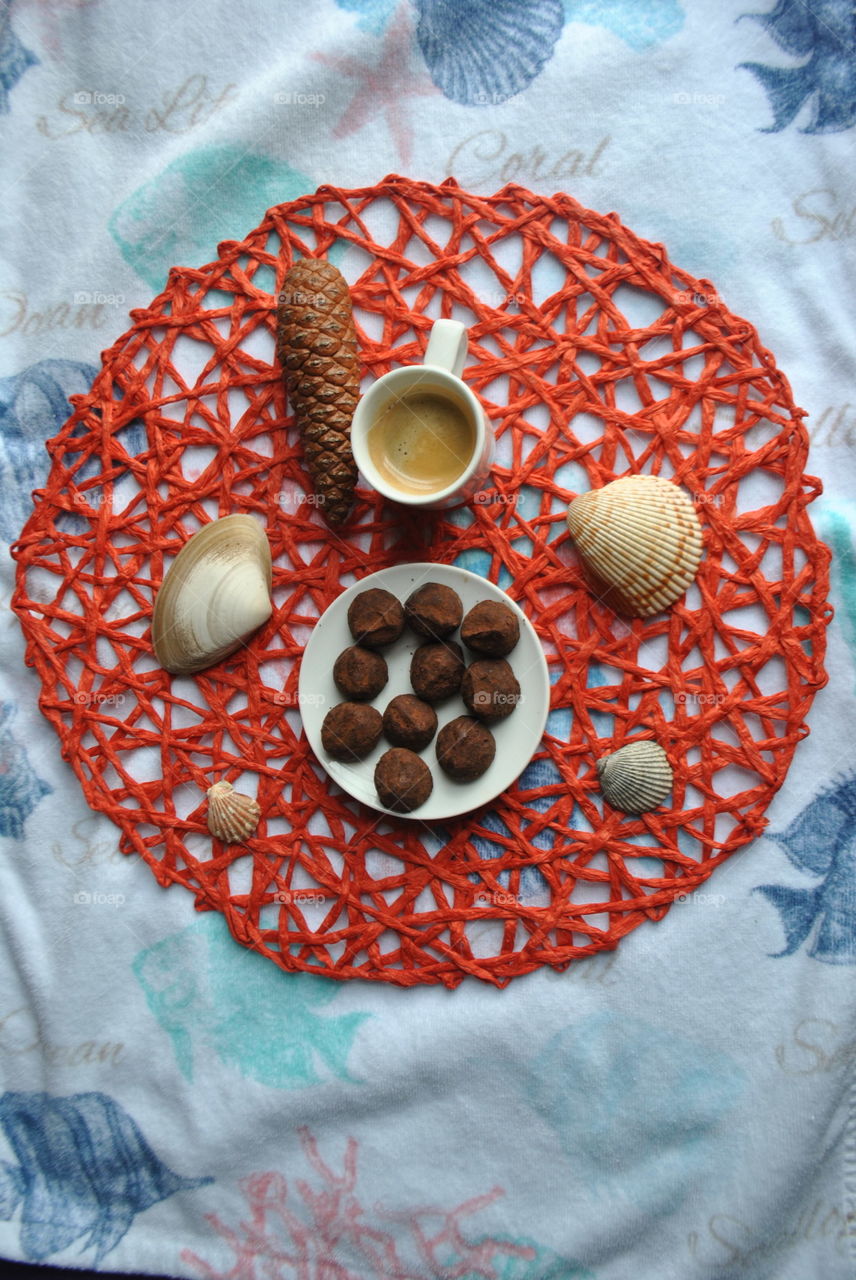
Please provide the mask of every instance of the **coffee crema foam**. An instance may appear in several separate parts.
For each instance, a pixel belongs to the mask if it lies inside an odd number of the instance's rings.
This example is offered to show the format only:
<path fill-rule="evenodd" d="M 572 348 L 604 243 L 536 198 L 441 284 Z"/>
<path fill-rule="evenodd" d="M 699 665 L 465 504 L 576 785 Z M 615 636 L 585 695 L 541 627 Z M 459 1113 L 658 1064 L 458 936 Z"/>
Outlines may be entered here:
<path fill-rule="evenodd" d="M 441 491 L 453 484 L 464 472 L 472 459 L 476 443 L 476 433 L 472 422 L 463 408 L 449 396 L 429 391 L 420 391 L 390 400 L 368 430 L 366 440 L 371 462 L 386 483 L 404 493 L 421 494 Z"/>

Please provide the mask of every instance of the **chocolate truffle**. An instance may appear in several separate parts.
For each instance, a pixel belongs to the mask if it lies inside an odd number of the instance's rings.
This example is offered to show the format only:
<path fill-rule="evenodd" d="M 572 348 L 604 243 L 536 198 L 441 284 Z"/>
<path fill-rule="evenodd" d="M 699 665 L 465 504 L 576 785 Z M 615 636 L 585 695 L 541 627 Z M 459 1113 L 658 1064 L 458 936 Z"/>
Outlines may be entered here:
<path fill-rule="evenodd" d="M 382 720 L 384 733 L 389 742 L 398 747 L 406 747 L 414 751 L 419 751 L 425 748 L 433 738 L 438 724 L 436 713 L 428 703 L 412 695 L 402 694 L 392 699 L 384 712 Z"/>
<path fill-rule="evenodd" d="M 345 762 L 361 760 L 373 750 L 380 738 L 383 725 L 383 718 L 377 709 L 359 702 L 343 702 L 331 708 L 327 713 L 322 724 L 321 737 L 323 748 L 332 758 Z"/>
<path fill-rule="evenodd" d="M 404 610 L 399 600 L 388 591 L 373 587 L 362 592 L 353 599 L 347 611 L 348 625 L 355 642 L 373 650 L 388 645 L 399 638 L 405 626 Z"/>
<path fill-rule="evenodd" d="M 521 696 L 519 684 L 508 662 L 503 659 L 481 659 L 472 663 L 465 672 L 461 685 L 461 695 L 468 710 L 482 721 L 492 723 L 500 720 L 511 714 Z"/>
<path fill-rule="evenodd" d="M 436 702 L 459 692 L 465 668 L 463 653 L 459 645 L 453 642 L 436 642 L 421 645 L 414 651 L 410 669 L 410 679 L 414 692 L 427 702 Z"/>
<path fill-rule="evenodd" d="M 356 644 L 344 650 L 335 661 L 333 669 L 333 678 L 337 687 L 346 698 L 358 701 L 368 701 L 375 697 L 386 685 L 388 677 L 387 663 L 381 655 Z"/>
<path fill-rule="evenodd" d="M 468 648 L 478 653 L 491 657 L 504 657 L 514 648 L 519 639 L 519 621 L 513 610 L 503 603 L 493 600 L 485 600 L 478 603 L 467 612 L 461 627 L 461 638 Z"/>
<path fill-rule="evenodd" d="M 423 805 L 432 792 L 433 782 L 430 769 L 424 761 L 412 751 L 404 748 L 394 747 L 385 752 L 375 767 L 374 780 L 377 793 L 382 805 L 396 812 L 407 813 Z"/>
<path fill-rule="evenodd" d="M 412 593 L 405 602 L 404 611 L 408 624 L 418 635 L 431 639 L 442 639 L 449 635 L 460 625 L 463 614 L 462 602 L 456 592 L 443 584 L 429 582 Z"/>
<path fill-rule="evenodd" d="M 459 716 L 446 724 L 440 731 L 437 739 L 436 750 L 438 762 L 446 774 L 455 781 L 470 782 L 481 776 L 493 761 L 495 753 L 495 741 L 490 731 L 479 721 L 468 716 Z"/>

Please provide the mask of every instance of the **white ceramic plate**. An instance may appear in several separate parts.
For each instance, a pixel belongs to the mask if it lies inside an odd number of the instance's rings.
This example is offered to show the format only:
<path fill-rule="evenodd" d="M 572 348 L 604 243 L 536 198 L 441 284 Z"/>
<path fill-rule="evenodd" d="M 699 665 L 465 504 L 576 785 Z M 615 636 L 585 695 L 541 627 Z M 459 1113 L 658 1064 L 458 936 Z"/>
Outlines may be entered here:
<path fill-rule="evenodd" d="M 519 616 L 520 640 L 508 658 L 521 687 L 521 699 L 511 715 L 490 728 L 496 740 L 496 755 L 489 769 L 473 783 L 455 783 L 444 774 L 436 760 L 436 737 L 420 754 L 432 770 L 434 791 L 424 805 L 407 815 L 393 814 L 423 821 L 440 820 L 463 814 L 493 800 L 521 774 L 539 746 L 549 710 L 550 688 L 547 664 L 540 641 L 527 617 L 501 589 L 477 575 L 457 567 L 432 563 L 396 565 L 365 577 L 338 596 L 317 622 L 303 654 L 298 686 L 301 715 L 310 745 L 330 777 L 349 795 L 371 807 L 392 814 L 379 801 L 373 782 L 375 764 L 390 745 L 383 736 L 374 751 L 360 763 L 348 764 L 332 760 L 321 746 L 321 726 L 328 710 L 343 699 L 331 676 L 337 655 L 354 642 L 347 624 L 347 610 L 355 595 L 370 588 L 385 588 L 403 602 L 419 586 L 432 580 L 457 590 L 466 612 L 480 600 L 492 599 L 507 605 Z M 399 640 L 382 651 L 389 668 L 388 684 L 371 704 L 382 712 L 395 695 L 413 692 L 409 679 L 411 656 L 422 640 L 407 627 Z M 434 705 L 438 716 L 438 732 L 447 722 L 467 712 L 460 695 Z M 477 656 L 462 648 L 470 661 Z M 449 638 L 460 642 L 458 631 Z"/>

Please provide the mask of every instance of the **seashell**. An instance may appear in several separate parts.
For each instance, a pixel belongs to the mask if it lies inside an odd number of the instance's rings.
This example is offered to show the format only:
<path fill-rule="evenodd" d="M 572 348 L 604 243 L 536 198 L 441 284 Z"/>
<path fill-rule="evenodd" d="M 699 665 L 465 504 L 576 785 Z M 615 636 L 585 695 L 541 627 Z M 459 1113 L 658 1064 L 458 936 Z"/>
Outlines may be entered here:
<path fill-rule="evenodd" d="M 653 740 L 636 740 L 598 760 L 596 766 L 601 789 L 605 798 L 613 808 L 631 814 L 637 814 L 656 809 L 670 791 L 673 783 L 673 772 L 663 748 Z"/>
<path fill-rule="evenodd" d="M 432 80 L 448 99 L 467 105 L 497 105 L 524 89 L 540 72 L 553 53 L 553 49 L 563 30 L 565 13 L 562 0 L 541 0 L 535 5 L 528 0 L 469 0 L 464 4 L 439 3 L 435 0 L 415 0 L 418 16 L 417 39 Z"/>
<path fill-rule="evenodd" d="M 702 554 L 702 530 L 693 504 L 686 492 L 673 482 L 660 476 L 627 476 L 576 497 L 568 508 L 567 525 L 596 591 L 616 612 L 646 618 L 667 608 L 683 594 L 694 579 Z"/>
<path fill-rule="evenodd" d="M 272 576 L 271 551 L 263 528 L 247 515 L 232 515 L 209 523 L 192 536 L 179 553 L 165 577 L 156 597 L 152 626 L 153 647 L 160 665 L 173 674 L 189 674 L 201 671 L 236 651 L 273 613 L 270 596 Z"/>
<path fill-rule="evenodd" d="M 207 791 L 208 803 L 207 825 L 211 834 L 225 843 L 238 843 L 246 839 L 256 829 L 260 815 L 260 808 L 255 799 L 242 793 L 236 792 L 228 781 L 221 781 L 211 786 Z"/>

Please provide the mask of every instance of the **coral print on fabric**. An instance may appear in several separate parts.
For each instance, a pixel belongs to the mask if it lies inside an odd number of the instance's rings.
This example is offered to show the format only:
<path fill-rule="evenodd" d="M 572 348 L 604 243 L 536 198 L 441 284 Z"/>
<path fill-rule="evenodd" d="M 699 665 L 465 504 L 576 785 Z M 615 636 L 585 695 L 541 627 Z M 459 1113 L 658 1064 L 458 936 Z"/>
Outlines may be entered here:
<path fill-rule="evenodd" d="M 0 538 L 10 543 L 17 537 L 24 521 L 32 510 L 31 490 L 44 484 L 50 469 L 50 457 L 44 446 L 45 440 L 56 434 L 71 412 L 68 396 L 87 391 L 97 372 L 95 367 L 82 363 L 58 359 L 45 359 L 12 376 L 0 377 L 0 506 Z"/>
<path fill-rule="evenodd" d="M 0 6 L 0 113 L 8 113 L 11 107 L 10 100 L 10 92 L 21 78 L 28 68 L 38 64 L 38 58 L 22 44 L 12 28 L 11 22 L 12 0 L 5 0 Z"/>
<path fill-rule="evenodd" d="M 27 1260 L 38 1263 L 80 1241 L 80 1253 L 93 1248 L 96 1268 L 125 1235 L 137 1214 L 178 1192 L 195 1189 L 213 1181 L 211 1177 L 184 1178 L 171 1171 L 151 1149 L 133 1118 L 110 1097 L 97 1091 L 56 1098 L 45 1093 L 8 1092 L 0 1096 L 0 1122 L 16 1162 L 0 1161 L 0 1218 L 9 1222 L 20 1211 L 20 1246 Z"/>
<path fill-rule="evenodd" d="M 526 1238 L 494 1237 L 479 1231 L 472 1221 L 505 1193 L 497 1186 L 452 1208 L 426 1207 L 386 1209 L 358 1186 L 358 1142 L 348 1137 L 340 1172 L 326 1163 L 309 1128 L 299 1129 L 302 1151 L 310 1170 L 308 1176 L 294 1178 L 291 1187 L 284 1175 L 274 1171 L 252 1174 L 238 1183 L 247 1205 L 236 1222 L 226 1222 L 216 1214 L 205 1215 L 213 1233 L 236 1255 L 234 1265 L 222 1270 L 189 1249 L 181 1252 L 181 1264 L 209 1280 L 269 1275 L 271 1258 L 276 1260 L 276 1275 L 311 1280 L 367 1280 L 371 1277 L 446 1277 L 465 1280 L 596 1280 L 594 1272 Z"/>
<path fill-rule="evenodd" d="M 24 838 L 24 824 L 41 799 L 52 793 L 52 788 L 37 775 L 30 764 L 27 751 L 16 739 L 7 727 L 17 710 L 10 702 L 0 702 L 0 835 L 19 840 Z"/>
<path fill-rule="evenodd" d="M 808 939 L 808 954 L 821 961 L 833 964 L 856 964 L 856 775 L 852 775 L 817 796 L 783 832 L 771 837 L 785 848 L 788 859 L 798 870 L 820 880 L 808 888 L 779 884 L 764 884 L 757 888 L 779 911 L 787 943 L 778 956 L 791 955 Z"/>
<path fill-rule="evenodd" d="M 768 13 L 743 15 L 759 21 L 781 50 L 800 61 L 790 66 L 780 66 L 780 55 L 770 64 L 748 62 L 740 64 L 756 76 L 767 92 L 774 119 L 764 132 L 779 132 L 794 121 L 804 105 L 808 104 L 808 118 L 802 132 L 813 134 L 843 131 L 856 124 L 856 10 L 851 0 L 780 0 Z"/>
<path fill-rule="evenodd" d="M 414 35 L 407 3 L 394 12 L 387 32 L 380 34 L 380 47 L 367 61 L 361 57 L 315 53 L 313 59 L 355 86 L 344 112 L 332 129 L 333 138 L 343 138 L 358 132 L 377 119 L 383 118 L 403 163 L 407 165 L 411 161 L 414 139 L 414 130 L 408 110 L 411 98 L 437 95 L 438 90 L 414 57 Z"/>
<path fill-rule="evenodd" d="M 194 1054 L 212 1054 L 245 1076 L 271 1087 L 294 1089 L 334 1078 L 357 1083 L 346 1065 L 359 1027 L 370 1015 L 358 1012 L 322 1014 L 318 1011 L 342 993 L 338 984 L 318 976 L 279 973 L 261 956 L 236 945 L 222 916 L 211 914 L 138 954 L 132 968 L 160 1025 L 169 1034 L 180 1071 L 190 1081 L 194 1075 Z"/>

